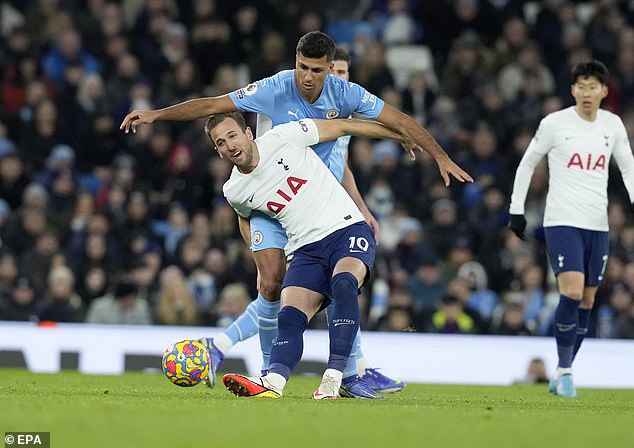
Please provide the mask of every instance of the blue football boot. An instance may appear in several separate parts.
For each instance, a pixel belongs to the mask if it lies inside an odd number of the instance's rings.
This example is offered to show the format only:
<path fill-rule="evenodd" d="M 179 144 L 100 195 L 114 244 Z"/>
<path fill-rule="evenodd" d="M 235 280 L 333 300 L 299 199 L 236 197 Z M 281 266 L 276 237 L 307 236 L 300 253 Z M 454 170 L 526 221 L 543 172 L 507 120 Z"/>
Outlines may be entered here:
<path fill-rule="evenodd" d="M 365 374 L 361 377 L 365 383 L 369 385 L 372 389 L 378 393 L 389 393 L 401 391 L 406 385 L 406 383 L 400 380 L 394 380 L 378 372 L 379 368 L 369 368 L 365 370 Z"/>
<path fill-rule="evenodd" d="M 379 394 L 365 382 L 362 379 L 359 375 L 353 375 L 343 379 L 342 383 L 339 390 L 339 396 L 347 398 L 376 399 L 382 400 L 384 398 Z"/>
<path fill-rule="evenodd" d="M 206 385 L 211 388 L 215 387 L 216 381 L 216 372 L 218 368 L 224 360 L 224 355 L 215 345 L 212 338 L 200 338 L 199 340 L 207 349 L 210 355 L 211 362 L 210 371 L 205 381 Z"/>

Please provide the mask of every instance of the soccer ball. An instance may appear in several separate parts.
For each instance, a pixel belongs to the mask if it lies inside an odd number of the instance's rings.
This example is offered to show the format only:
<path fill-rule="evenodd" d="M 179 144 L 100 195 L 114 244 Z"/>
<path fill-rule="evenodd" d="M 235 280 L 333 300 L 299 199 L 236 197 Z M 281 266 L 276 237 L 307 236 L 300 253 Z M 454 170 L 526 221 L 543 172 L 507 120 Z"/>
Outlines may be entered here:
<path fill-rule="evenodd" d="M 199 341 L 193 340 L 183 340 L 170 345 L 165 352 L 162 359 L 162 365 L 163 371 L 167 378 L 173 383 L 179 386 L 188 387 L 196 385 L 207 377 L 209 373 L 211 365 L 211 361 L 208 351 Z"/>

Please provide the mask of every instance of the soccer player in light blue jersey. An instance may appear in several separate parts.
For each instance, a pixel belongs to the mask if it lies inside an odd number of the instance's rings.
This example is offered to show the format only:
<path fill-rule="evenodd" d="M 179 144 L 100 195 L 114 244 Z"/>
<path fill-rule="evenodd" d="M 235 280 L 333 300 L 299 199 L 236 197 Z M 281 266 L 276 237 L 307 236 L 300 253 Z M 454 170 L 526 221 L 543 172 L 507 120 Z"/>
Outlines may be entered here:
<path fill-rule="evenodd" d="M 452 161 L 431 135 L 412 118 L 389 105 L 357 84 L 329 75 L 332 68 L 335 51 L 334 41 L 323 32 L 312 32 L 302 36 L 297 45 L 295 69 L 283 71 L 226 95 L 189 100 L 163 109 L 148 111 L 134 110 L 125 117 L 120 127 L 127 132 L 135 132 L 137 125 L 163 120 L 192 120 L 219 113 L 237 111 L 259 113 L 268 117 L 272 126 L 304 118 L 330 119 L 349 116 L 356 113 L 366 118 L 377 120 L 430 153 L 435 159 L 447 186 L 452 175 L 460 182 L 473 181 L 469 175 Z M 245 321 L 259 319 L 259 329 L 254 324 L 235 329 L 233 336 L 221 335 L 213 340 L 207 339 L 216 368 L 227 350 L 236 342 L 247 338 L 258 332 L 264 357 L 264 369 L 268 369 L 268 356 L 277 331 L 277 317 L 281 284 L 286 270 L 286 261 L 283 250 L 287 237 L 279 223 L 265 216 L 253 214 L 248 230 L 241 219 L 241 232 L 251 247 L 258 270 L 258 297 L 248 311 Z M 342 184 L 374 231 L 378 233 L 378 226 L 359 194 L 351 172 L 346 163 L 343 168 Z M 311 148 L 330 169 L 336 142 L 321 142 Z M 374 384 L 377 389 L 387 392 L 380 384 Z"/>

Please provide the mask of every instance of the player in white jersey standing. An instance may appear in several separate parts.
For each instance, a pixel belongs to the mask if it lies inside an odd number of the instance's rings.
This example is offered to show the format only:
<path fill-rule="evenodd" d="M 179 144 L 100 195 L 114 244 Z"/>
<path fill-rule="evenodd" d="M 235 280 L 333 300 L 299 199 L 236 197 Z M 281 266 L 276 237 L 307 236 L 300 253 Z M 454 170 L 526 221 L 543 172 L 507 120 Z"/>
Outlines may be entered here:
<path fill-rule="evenodd" d="M 613 155 L 619 168 L 631 202 L 634 201 L 634 159 L 623 122 L 617 115 L 599 108 L 607 93 L 608 70 L 602 62 L 594 61 L 576 64 L 572 70 L 571 91 L 576 105 L 550 114 L 543 118 L 517 169 L 510 204 L 510 228 L 521 239 L 525 238 L 526 221 L 524 217 L 524 205 L 533 171 L 542 157 L 548 155 L 549 184 L 544 215 L 544 225 L 548 256 L 557 281 L 560 300 L 555 313 L 555 336 L 559 361 L 557 371 L 549 384 L 549 391 L 563 397 L 577 397 L 572 374 L 572 364 L 587 331 L 590 314 L 598 287 L 602 281 L 608 257 L 608 244 L 607 191 L 609 161 Z"/>
<path fill-rule="evenodd" d="M 294 255 L 283 281 L 281 295 L 281 309 L 278 316 L 278 334 L 272 348 L 268 373 L 261 377 L 248 377 L 236 374 L 226 374 L 222 380 L 229 390 L 240 396 L 278 398 L 302 354 L 304 333 L 310 319 L 331 300 L 334 304 L 333 323 L 329 328 L 330 350 L 328 365 L 319 388 L 312 394 L 315 399 L 338 399 L 343 375 L 359 325 L 358 291 L 367 279 L 374 261 L 376 243 L 373 232 L 356 205 L 338 181 L 309 146 L 345 135 L 361 135 L 372 138 L 402 138 L 397 134 L 376 122 L 351 119 L 339 120 L 301 120 L 279 125 L 255 140 L 240 113 L 224 113 L 211 116 L 204 128 L 219 154 L 235 164 L 230 178 L 223 187 L 224 195 L 241 219 L 247 220 L 255 210 L 279 221 L 288 236 L 285 252 Z"/>

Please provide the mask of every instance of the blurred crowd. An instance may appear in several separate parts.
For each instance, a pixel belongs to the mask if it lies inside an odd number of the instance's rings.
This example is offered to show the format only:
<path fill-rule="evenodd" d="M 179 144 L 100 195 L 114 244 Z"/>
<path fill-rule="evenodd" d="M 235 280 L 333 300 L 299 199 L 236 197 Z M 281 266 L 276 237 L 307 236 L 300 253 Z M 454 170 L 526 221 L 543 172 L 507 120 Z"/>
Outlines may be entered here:
<path fill-rule="evenodd" d="M 571 105 L 569 70 L 573 63 L 596 57 L 612 70 L 604 107 L 620 115 L 634 141 L 634 9 L 629 1 L 401 0 L 327 0 L 309 5 L 299 0 L 236 1 L 202 0 L 1 0 L 0 6 L 0 320 L 228 326 L 256 295 L 256 268 L 238 232 L 236 215 L 223 198 L 222 188 L 232 166 L 215 154 L 202 130 L 204 121 L 164 122 L 140 127 L 135 135 L 121 132 L 118 125 L 129 110 L 159 108 L 192 98 L 223 94 L 294 65 L 295 44 L 303 33 L 324 30 L 352 54 L 351 79 L 417 119 L 476 181 L 445 187 L 432 158 L 423 154 L 412 162 L 397 143 L 356 138 L 350 142 L 350 162 L 360 191 L 382 227 L 373 279 L 361 294 L 364 330 L 549 336 L 558 295 L 546 259 L 541 221 L 549 173 L 544 163 L 535 171 L 527 203 L 528 241 L 520 241 L 507 229 L 509 192 L 515 169 L 540 120 L 546 113 Z M 592 318 L 591 337 L 634 338 L 634 227 L 629 200 L 618 173 L 609 181 L 611 254 Z M 323 328 L 323 318 L 311 325 Z"/>

